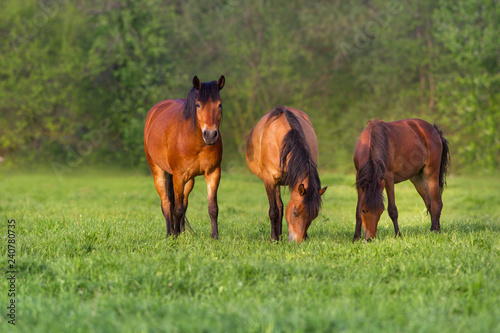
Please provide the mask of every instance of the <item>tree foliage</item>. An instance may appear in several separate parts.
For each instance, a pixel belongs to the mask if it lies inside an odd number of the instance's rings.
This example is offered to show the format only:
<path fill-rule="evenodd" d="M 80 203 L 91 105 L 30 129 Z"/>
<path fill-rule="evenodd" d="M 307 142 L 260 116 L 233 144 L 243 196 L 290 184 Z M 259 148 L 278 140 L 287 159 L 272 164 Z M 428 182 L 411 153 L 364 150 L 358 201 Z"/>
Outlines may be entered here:
<path fill-rule="evenodd" d="M 440 125 L 451 143 L 455 170 L 479 167 L 493 169 L 499 167 L 500 77 L 500 46 L 497 35 L 500 30 L 500 4 L 496 1 L 369 0 L 357 3 L 341 1 L 243 1 L 239 0 L 197 1 L 192 0 L 90 1 L 70 2 L 66 0 L 22 1 L 6 0 L 0 15 L 0 156 L 7 155 L 10 163 L 57 162 L 70 167 L 80 163 L 114 163 L 127 166 L 145 166 L 142 144 L 144 119 L 149 109 L 160 100 L 171 98 L 185 98 L 193 75 L 197 75 L 205 82 L 224 74 L 228 82 L 222 94 L 225 115 L 222 126 L 225 148 L 225 163 L 243 164 L 243 152 L 247 134 L 259 118 L 277 104 L 298 107 L 309 113 L 318 135 L 321 167 L 351 170 L 352 149 L 367 120 L 377 117 L 388 121 L 402 118 L 419 117 Z"/>

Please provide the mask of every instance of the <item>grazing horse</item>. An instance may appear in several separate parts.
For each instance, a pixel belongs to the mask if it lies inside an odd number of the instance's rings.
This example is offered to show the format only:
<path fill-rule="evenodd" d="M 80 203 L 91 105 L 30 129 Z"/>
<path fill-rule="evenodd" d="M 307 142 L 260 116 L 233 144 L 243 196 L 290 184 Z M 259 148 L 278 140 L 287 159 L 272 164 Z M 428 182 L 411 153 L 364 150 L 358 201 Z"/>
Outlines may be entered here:
<path fill-rule="evenodd" d="M 441 196 L 446 180 L 446 175 L 450 160 L 448 142 L 436 125 L 432 125 L 420 119 L 407 119 L 391 122 L 385 122 L 378 120 L 370 121 L 362 133 L 357 143 L 354 154 L 354 163 L 357 171 L 356 180 L 356 186 L 358 194 L 354 240 L 359 239 L 361 235 L 361 226 L 363 226 L 364 236 L 367 240 L 376 237 L 377 224 L 384 209 L 383 196 L 383 189 L 386 189 L 388 204 L 388 213 L 393 222 L 396 236 L 400 235 L 398 223 L 398 213 L 395 203 L 394 184 L 407 180 L 411 181 L 422 198 L 431 217 L 431 231 L 440 231 L 440 216 L 443 205 Z"/>
<path fill-rule="evenodd" d="M 321 185 L 317 170 L 317 164 L 318 152 L 317 139 L 308 115 L 299 109 L 276 106 L 271 112 L 263 116 L 251 132 L 248 139 L 246 151 L 246 157 L 248 166 L 253 173 L 264 181 L 270 207 L 269 214 L 271 225 L 271 241 L 278 240 L 282 233 L 283 203 L 281 199 L 280 185 L 288 185 L 291 191 L 290 200 L 287 206 L 285 214 L 288 223 L 289 241 L 295 241 L 300 242 L 307 237 L 307 230 L 313 220 L 317 217 L 321 204 L 321 196 L 327 188 L 321 189 Z"/>
<path fill-rule="evenodd" d="M 154 176 L 154 183 L 161 200 L 161 208 L 166 221 L 167 237 L 172 233 L 175 237 L 184 230 L 185 214 L 188 204 L 188 197 L 194 185 L 194 177 L 204 175 L 207 187 L 209 205 L 208 210 L 211 222 L 211 235 L 213 239 L 218 239 L 218 228 L 217 221 L 218 215 L 217 192 L 221 176 L 222 142 L 219 130 L 222 114 L 222 104 L 219 91 L 224 87 L 225 81 L 224 75 L 216 81 L 202 83 L 195 75 L 193 79 L 193 87 L 189 92 L 187 99 L 173 99 L 160 102 L 153 107 L 149 112 L 146 119 L 144 135 L 144 144 L 147 160 Z"/>

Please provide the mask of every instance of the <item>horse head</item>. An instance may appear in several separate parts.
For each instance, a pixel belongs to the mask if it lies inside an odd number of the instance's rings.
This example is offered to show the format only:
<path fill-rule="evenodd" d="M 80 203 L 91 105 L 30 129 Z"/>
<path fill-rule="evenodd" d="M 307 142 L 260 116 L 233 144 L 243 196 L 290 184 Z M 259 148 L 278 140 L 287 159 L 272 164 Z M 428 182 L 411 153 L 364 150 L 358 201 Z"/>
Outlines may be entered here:
<path fill-rule="evenodd" d="M 224 86 L 225 82 L 225 78 L 223 75 L 216 81 L 202 83 L 197 76 L 194 76 L 193 81 L 193 86 L 196 93 L 194 101 L 194 104 L 196 112 L 196 121 L 201 131 L 204 142 L 208 145 L 212 145 L 216 143 L 219 137 L 219 128 L 222 117 L 222 103 L 219 92 Z"/>
<path fill-rule="evenodd" d="M 290 199 L 285 212 L 285 216 L 288 224 L 289 240 L 290 241 L 302 242 L 306 238 L 307 230 L 318 214 L 320 206 L 320 196 L 325 192 L 327 187 L 317 190 L 317 193 L 311 193 L 316 190 L 309 187 L 307 179 L 305 179 L 304 182 L 292 188 L 291 191 Z"/>

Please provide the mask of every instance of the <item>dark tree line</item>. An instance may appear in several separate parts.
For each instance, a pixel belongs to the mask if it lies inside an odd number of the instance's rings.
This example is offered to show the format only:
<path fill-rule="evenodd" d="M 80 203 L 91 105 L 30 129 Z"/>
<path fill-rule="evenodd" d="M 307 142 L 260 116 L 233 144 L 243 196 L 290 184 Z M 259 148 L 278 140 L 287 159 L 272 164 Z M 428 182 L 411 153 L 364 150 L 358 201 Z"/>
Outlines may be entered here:
<path fill-rule="evenodd" d="M 25 1 L 5 0 L 0 16 L 0 153 L 10 165 L 41 161 L 49 164 L 55 161 L 61 168 L 84 164 L 110 164 L 146 167 L 142 145 L 143 125 L 147 111 L 158 101 L 169 98 L 184 98 L 189 90 L 192 76 L 197 75 L 204 81 L 213 80 L 224 74 L 228 82 L 222 94 L 224 105 L 223 131 L 226 167 L 243 164 L 242 150 L 249 131 L 259 118 L 277 104 L 299 107 L 310 114 L 317 133 L 320 147 L 320 167 L 350 170 L 352 152 L 358 136 L 368 120 L 376 117 L 388 121 L 403 118 L 418 117 L 440 124 L 451 144 L 454 169 L 498 168 L 500 160 L 500 44 L 497 39 L 500 28 L 500 4 L 495 0 L 437 1 L 433 0 L 383 1 L 247 1 L 177 1 L 145 0 L 141 1 L 97 0 L 69 1 L 65 0 Z"/>

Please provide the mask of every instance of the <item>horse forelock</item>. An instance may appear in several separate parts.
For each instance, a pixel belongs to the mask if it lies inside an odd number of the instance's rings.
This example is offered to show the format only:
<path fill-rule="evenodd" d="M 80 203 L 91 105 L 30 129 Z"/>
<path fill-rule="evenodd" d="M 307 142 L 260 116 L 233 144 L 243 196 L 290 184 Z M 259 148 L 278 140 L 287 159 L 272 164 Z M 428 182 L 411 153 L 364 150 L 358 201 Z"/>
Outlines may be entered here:
<path fill-rule="evenodd" d="M 220 95 L 220 91 L 217 84 L 217 81 L 203 82 L 199 91 L 198 91 L 193 87 L 189 92 L 184 106 L 183 117 L 185 120 L 192 119 L 193 125 L 196 126 L 196 102 L 197 100 L 204 104 L 211 100 L 216 101 L 221 100 Z"/>

